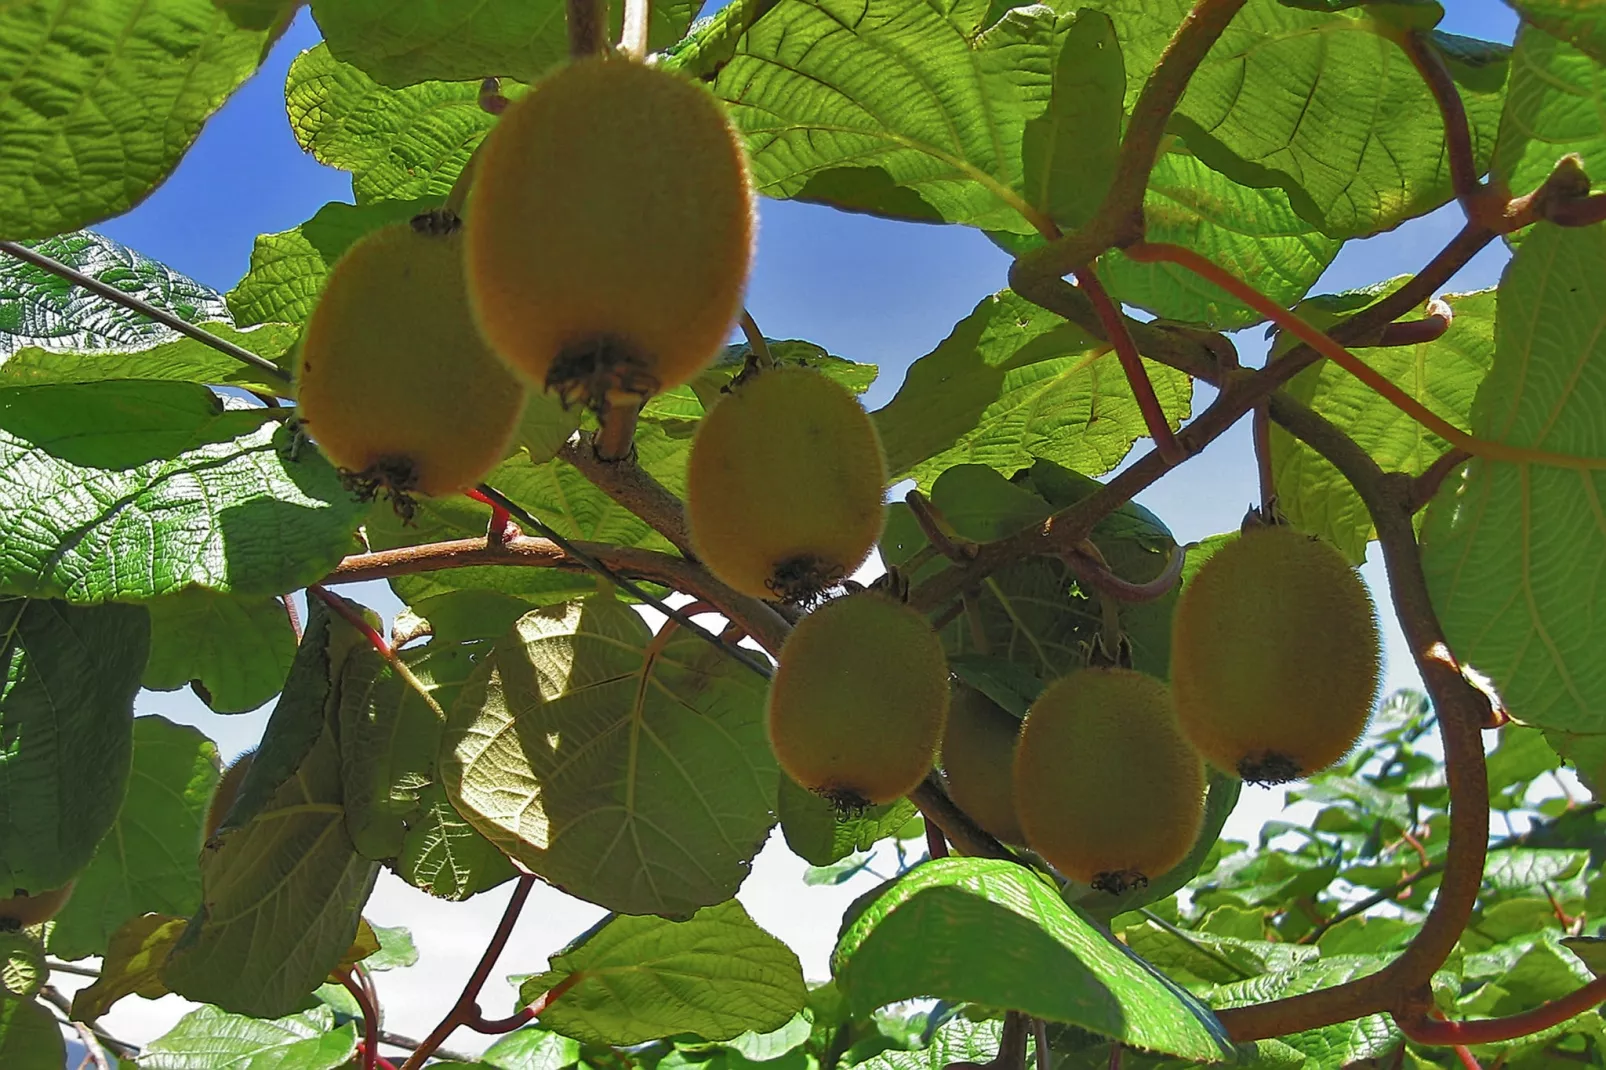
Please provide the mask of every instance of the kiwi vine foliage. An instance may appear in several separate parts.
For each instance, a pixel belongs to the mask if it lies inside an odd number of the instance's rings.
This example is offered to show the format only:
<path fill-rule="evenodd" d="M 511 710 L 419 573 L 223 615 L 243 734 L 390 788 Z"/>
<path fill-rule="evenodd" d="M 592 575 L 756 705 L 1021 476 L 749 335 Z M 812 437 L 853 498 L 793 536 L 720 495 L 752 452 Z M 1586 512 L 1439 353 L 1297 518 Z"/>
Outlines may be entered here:
<path fill-rule="evenodd" d="M 1008 1008 L 1043 1020 L 1053 1070 L 1110 1066 L 1112 1041 L 1128 1045 L 1123 1066 L 1465 1066 L 1450 1048 L 1409 1042 L 1386 1011 L 1234 1047 L 1213 1013 L 1376 974 L 1420 933 L 1449 860 L 1450 791 L 1427 696 L 1388 695 L 1362 750 L 1293 792 L 1317 807 L 1309 826 L 1267 825 L 1256 844 L 1217 839 L 1238 785 L 1213 777 L 1204 838 L 1178 868 L 1119 898 L 981 856 L 922 861 L 922 818 L 906 800 L 844 818 L 779 775 L 763 732 L 763 680 L 682 630 L 660 642 L 631 607 L 581 572 L 491 557 L 387 577 L 405 606 L 404 681 L 346 617 L 313 598 L 299 642 L 280 599 L 341 574 L 342 561 L 485 536 L 489 508 L 461 496 L 423 502 L 413 524 L 353 500 L 331 466 L 258 400 L 284 383 L 11 257 L 0 257 L 0 740 L 0 890 L 75 887 L 51 927 L 0 933 L 0 1067 L 55 1069 L 65 1057 L 45 958 L 104 962 L 69 1013 L 91 1022 L 118 1000 L 176 992 L 204 1005 L 141 1052 L 107 1041 L 124 1065 L 170 1070 L 246 1065 L 311 1070 L 357 1065 L 368 1007 L 332 977 L 412 965 L 410 937 L 360 920 L 380 866 L 437 897 L 465 899 L 530 872 L 614 913 L 546 963 L 504 963 L 542 1012 L 470 1064 L 501 1069 L 907 1070 L 994 1059 Z M 1430 988 L 1449 1020 L 1507 1016 L 1570 994 L 1606 962 L 1593 920 L 1606 909 L 1606 813 L 1587 796 L 1606 772 L 1606 620 L 1595 609 L 1606 546 L 1606 227 L 1537 221 L 1505 235 L 1515 254 L 1497 290 L 1448 295 L 1449 328 L 1385 347 L 1383 332 L 1349 340 L 1360 359 L 1448 424 L 1485 440 L 1573 457 L 1571 466 L 1445 457 L 1448 444 L 1330 362 L 1301 370 L 1271 405 L 1303 405 L 1384 470 L 1432 479 L 1413 557 L 1451 650 L 1496 687 L 1515 720 L 1488 738 L 1488 799 L 1500 816 L 1468 923 Z M 174 168 L 209 116 L 250 76 L 297 4 L 273 0 L 16 0 L 0 5 L 0 233 L 286 367 L 331 264 L 359 236 L 439 204 L 494 119 L 479 106 L 481 78 L 496 74 L 512 96 L 566 55 L 563 6 L 550 0 L 442 4 L 312 0 L 326 42 L 296 58 L 284 88 L 291 127 L 307 152 L 352 174 L 355 199 L 257 241 L 246 277 L 222 295 L 88 229 L 138 203 Z M 1308 293 L 1345 241 L 1386 230 L 1456 199 L 1458 158 L 1520 198 L 1576 153 L 1575 197 L 1606 173 L 1606 18 L 1582 0 L 1514 0 L 1525 20 L 1513 47 L 1439 33 L 1434 1 L 1248 0 L 1204 56 L 1168 119 L 1142 200 L 1149 241 L 1185 245 L 1323 328 L 1409 284 L 1400 278 L 1341 295 Z M 737 0 L 707 19 L 687 0 L 652 5 L 650 47 L 723 101 L 745 141 L 760 192 L 898 220 L 973 227 L 1027 257 L 1052 233 L 1098 225 L 1149 78 L 1191 6 L 1184 0 L 1096 0 L 1016 6 L 978 0 Z M 913 481 L 964 540 L 1006 547 L 1099 493 L 1149 429 L 1116 356 L 1091 327 L 1006 289 L 977 299 L 874 416 L 894 479 Z M 1098 597 L 1060 556 L 1002 559 L 943 634 L 955 673 L 1018 715 L 1046 683 L 1081 664 L 1103 624 Z M 489 485 L 560 533 L 662 581 L 677 540 L 608 495 L 565 447 L 581 417 L 537 395 Z M 1110 250 L 1096 268 L 1114 299 L 1172 327 L 1133 329 L 1163 419 L 1199 426 L 1184 341 L 1260 324 L 1260 314 L 1209 280 Z M 731 899 L 776 823 L 819 882 L 845 879 L 891 842 L 901 871 L 850 911 L 824 984 Z M 196 862 L 218 751 L 198 730 L 130 713 L 135 690 L 190 685 L 220 714 L 275 706 L 221 849 Z M 1383 526 L 1335 464 L 1358 463 L 1275 427 L 1268 460 L 1289 519 L 1359 561 Z M 692 432 L 748 354 L 734 345 L 703 376 L 648 403 L 636 435 L 637 464 L 680 496 Z M 1175 542 L 1162 517 L 1123 503 L 1094 516 L 1089 537 L 1116 575 L 1137 583 L 1162 574 Z M 1535 1034 L 1472 1048 L 1486 1066 L 1606 1065 L 1606 1022 L 1589 1010 Z M 951 572 L 902 502 L 890 504 L 881 556 L 929 593 Z M 1165 677 L 1175 592 L 1120 609 L 1135 668 Z M 769 347 L 863 392 L 878 371 L 797 338 Z M 1399 42 L 1412 32 L 1433 52 L 1464 113 L 1453 145 L 1438 100 Z M 1188 548 L 1184 583 L 1220 541 Z M 1565 759 L 1583 788 L 1551 789 Z"/>

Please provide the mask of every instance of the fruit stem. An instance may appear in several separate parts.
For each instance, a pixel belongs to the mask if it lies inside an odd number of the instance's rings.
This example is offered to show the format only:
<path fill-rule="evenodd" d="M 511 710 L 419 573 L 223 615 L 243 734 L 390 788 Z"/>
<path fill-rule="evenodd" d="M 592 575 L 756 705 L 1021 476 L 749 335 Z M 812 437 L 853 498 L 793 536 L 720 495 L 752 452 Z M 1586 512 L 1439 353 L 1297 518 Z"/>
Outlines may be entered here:
<path fill-rule="evenodd" d="M 1274 522 L 1276 514 L 1276 500 L 1275 479 L 1272 461 L 1272 445 L 1268 405 L 1263 399 L 1253 409 L 1253 440 L 1258 475 L 1261 517 L 1268 523 Z"/>
<path fill-rule="evenodd" d="M 1177 440 L 1164 413 L 1130 332 L 1126 328 L 1124 317 L 1098 279 L 1095 268 L 1089 266 L 1074 273 L 1076 280 L 1088 297 L 1103 326 L 1106 337 L 1114 349 L 1148 430 L 1162 457 L 1172 466 L 1187 460 L 1187 454 Z"/>
<path fill-rule="evenodd" d="M 975 545 L 959 540 L 944 517 L 921 492 L 912 488 L 905 497 L 905 502 L 925 537 L 934 549 L 949 560 L 964 563 L 968 562 L 975 557 Z"/>
<path fill-rule="evenodd" d="M 571 58 L 578 59 L 600 54 L 606 50 L 607 0 L 565 0 L 568 33 L 569 51 Z"/>
<path fill-rule="evenodd" d="M 935 824 L 951 844 L 961 853 L 968 856 L 1017 861 L 1016 856 L 995 838 L 975 824 L 948 796 L 932 774 L 910 792 L 908 798 L 921 812 L 927 821 Z"/>
<path fill-rule="evenodd" d="M 749 366 L 762 370 L 774 367 L 775 361 L 767 340 L 750 312 L 744 307 L 741 314 L 740 325 L 749 347 Z"/>
<path fill-rule="evenodd" d="M 634 437 L 640 412 L 640 404 L 632 402 L 617 404 L 607 400 L 598 413 L 599 428 L 592 443 L 597 459 L 609 463 L 618 463 L 630 459 L 635 450 Z"/>
<path fill-rule="evenodd" d="M 927 843 L 929 857 L 934 860 L 948 857 L 949 853 L 947 841 L 941 830 L 933 820 L 924 820 L 924 830 Z"/>
<path fill-rule="evenodd" d="M 625 0 L 623 27 L 619 49 L 625 56 L 638 61 L 644 60 L 648 52 L 648 44 L 651 8 L 651 0 Z"/>

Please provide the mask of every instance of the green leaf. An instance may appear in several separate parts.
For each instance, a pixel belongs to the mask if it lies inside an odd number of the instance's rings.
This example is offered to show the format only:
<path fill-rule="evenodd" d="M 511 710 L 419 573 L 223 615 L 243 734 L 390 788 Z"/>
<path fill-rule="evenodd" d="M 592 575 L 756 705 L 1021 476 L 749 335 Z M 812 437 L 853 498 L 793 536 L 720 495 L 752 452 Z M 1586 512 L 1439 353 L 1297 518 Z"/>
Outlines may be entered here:
<path fill-rule="evenodd" d="M 945 6 L 911 5 L 898 0 L 782 0 L 748 30 L 737 53 L 720 70 L 714 85 L 748 143 L 756 186 L 767 196 L 801 199 L 901 219 L 954 222 L 1017 234 L 1036 234 L 1035 212 L 1023 194 L 1022 148 L 1025 122 L 1041 113 L 1049 100 L 1056 49 L 1056 15 L 1047 7 L 1016 8 L 986 30 L 987 0 L 970 0 Z"/>
<path fill-rule="evenodd" d="M 549 970 L 522 982 L 519 998 L 527 1005 L 561 984 L 568 987 L 539 1015 L 542 1025 L 587 1044 L 627 1045 L 680 1033 L 689 1033 L 711 1041 L 727 1040 L 749 1031 L 764 1032 L 783 1026 L 804 1004 L 805 988 L 798 958 L 787 946 L 754 923 L 739 903 L 730 901 L 703 908 L 688 920 L 676 922 L 653 917 L 612 916 L 551 958 Z"/>
<path fill-rule="evenodd" d="M 6 742 L 0 757 L 0 890 L 38 892 L 62 886 L 88 864 L 101 840 L 116 819 L 129 776 L 133 728 L 132 707 L 147 654 L 149 629 L 146 612 L 137 606 L 76 607 L 57 601 L 5 599 L 0 600 L 0 654 L 5 664 L 5 684 L 0 693 L 0 735 Z"/>
<path fill-rule="evenodd" d="M 1429 508 L 1422 530 L 1423 564 L 1434 604 L 1456 657 L 1492 678 L 1510 709 L 1526 724 L 1572 732 L 1599 732 L 1606 728 L 1606 663 L 1598 657 L 1606 626 L 1594 609 L 1595 565 L 1606 552 L 1606 525 L 1596 504 L 1606 496 L 1606 472 L 1474 459 L 1460 478 L 1447 480 Z M 1599 464 L 1606 455 L 1606 429 L 1598 402 L 1606 382 L 1606 228 L 1563 229 L 1539 223 L 1507 268 L 1500 284 L 1494 362 L 1473 403 L 1471 428 L 1478 437 L 1576 456 Z"/>
<path fill-rule="evenodd" d="M 1055 65 L 1052 91 L 1046 112 L 1026 124 L 1022 153 L 1024 174 L 1023 187 L 1031 203 L 1068 231 L 1085 225 L 1096 213 L 1114 177 L 1120 148 L 1125 72 L 1113 25 L 1104 13 L 1083 10 L 1065 33 Z"/>
<path fill-rule="evenodd" d="M 1409 346 L 1352 349 L 1356 356 L 1431 411 L 1462 430 L 1469 430 L 1473 399 L 1490 368 L 1495 354 L 1495 291 L 1491 290 L 1444 297 L 1454 314 L 1450 328 L 1437 340 Z M 1386 470 L 1419 476 L 1450 446 L 1346 371 L 1325 360 L 1295 377 L 1286 390 L 1345 432 Z M 1362 563 L 1375 529 L 1358 493 L 1330 462 L 1275 424 L 1272 430 L 1272 461 L 1279 506 L 1296 527 L 1333 542 L 1353 564 Z"/>
<path fill-rule="evenodd" d="M 1276 303 L 1289 307 L 1305 295 L 1336 255 L 1343 242 L 1323 234 L 1296 212 L 1282 189 L 1245 186 L 1212 169 L 1179 146 L 1160 156 L 1151 174 L 1144 207 L 1148 241 L 1177 243 L 1200 253 L 1230 273 L 1253 284 Z M 1167 263 L 1141 264 L 1126 258 L 1119 250 L 1112 250 L 1099 260 L 1099 274 L 1114 297 L 1166 319 L 1228 331 L 1260 322 L 1264 318 L 1214 285 L 1176 265 Z"/>
<path fill-rule="evenodd" d="M 283 602 L 275 598 L 237 598 L 197 588 L 189 589 L 148 602 L 152 626 L 151 652 L 142 685 L 153 690 L 175 690 L 197 679 L 205 687 L 207 707 L 218 713 L 241 713 L 256 709 L 279 692 L 294 655 L 297 640 Z"/>
<path fill-rule="evenodd" d="M 451 708 L 440 771 L 453 805 L 478 830 L 520 863 L 571 894 L 619 912 L 684 914 L 733 896 L 772 825 L 777 773 L 762 723 L 763 680 L 684 630 L 658 640 L 630 607 L 599 595 L 584 602 L 529 612 L 483 660 Z"/>
<path fill-rule="evenodd" d="M 954 1063 L 971 1063 L 987 1065 L 998 1052 L 1003 1023 L 997 1019 L 976 1020 L 964 1015 L 956 1015 L 942 1024 L 931 1037 L 930 1044 L 909 1052 L 893 1046 L 855 1065 L 856 1070 L 942 1070 Z M 1035 1038 L 1028 1038 L 1028 1049 L 1035 1054 Z M 1102 1044 L 1108 1065 L 1108 1044 Z"/>
<path fill-rule="evenodd" d="M 247 274 L 227 296 L 227 306 L 239 324 L 304 323 L 310 316 L 323 285 L 335 262 L 358 238 L 386 224 L 409 219 L 434 205 L 433 201 L 381 201 L 357 206 L 335 201 L 323 206 L 310 220 L 290 230 L 256 237 Z"/>
<path fill-rule="evenodd" d="M 114 825 L 101 841 L 91 864 L 76 880 L 72 897 L 57 917 L 48 937 L 51 953 L 66 960 L 105 954 L 112 934 L 127 921 L 144 914 L 189 915 L 200 902 L 200 872 L 190 860 L 200 854 L 204 817 L 218 779 L 216 746 L 195 728 L 178 725 L 158 716 L 143 716 L 134 720 L 132 766 L 126 794 Z"/>
<path fill-rule="evenodd" d="M 185 383 L 126 381 L 0 389 L 0 510 L 31 521 L 11 537 L 0 571 L 0 590 L 87 602 L 148 599 L 193 585 L 243 595 L 276 595 L 319 580 L 350 550 L 361 509 L 317 450 L 297 447 L 269 409 L 229 409 L 205 388 Z"/>
<path fill-rule="evenodd" d="M 346 624 L 331 629 L 328 613 L 320 609 L 310 620 L 297 659 L 236 805 L 201 857 L 202 904 L 165 966 L 162 977 L 173 991 L 192 999 L 261 1018 L 287 1013 L 317 988 L 350 948 L 378 867 L 357 853 L 346 830 L 339 753 L 335 733 L 325 713 L 335 699 L 334 677 L 356 635 Z"/>
<path fill-rule="evenodd" d="M 448 82 L 428 81 L 397 90 L 374 81 L 355 66 L 337 61 L 323 43 L 298 55 L 287 74 L 285 94 L 292 129 L 301 146 L 321 162 L 353 173 L 353 193 L 359 205 L 377 201 L 441 200 L 496 119 L 479 105 L 480 81 Z"/>
<path fill-rule="evenodd" d="M 1443 204 L 1452 196 L 1441 118 L 1434 99 L 1404 52 L 1387 40 L 1392 30 L 1360 9 L 1329 13 L 1297 10 L 1270 0 L 1251 0 L 1226 29 L 1194 75 L 1170 125 L 1200 159 L 1245 186 L 1283 188 L 1298 213 L 1335 239 L 1377 233 Z M 1189 0 L 1102 0 L 1096 6 L 1112 14 L 1126 62 L 1129 107 L 1192 4 Z M 1466 106 L 1477 161 L 1486 162 L 1492 149 L 1504 78 L 1504 60 L 1493 45 L 1481 52 L 1442 48 Z"/>
<path fill-rule="evenodd" d="M 416 965 L 419 956 L 410 930 L 404 927 L 388 927 L 375 925 L 371 927 L 380 945 L 379 949 L 361 960 L 364 967 L 371 971 L 382 972 Z"/>
<path fill-rule="evenodd" d="M 928 489 L 944 468 L 973 461 L 1010 474 L 1042 457 L 1091 475 L 1115 468 L 1147 429 L 1114 352 L 1076 327 L 1006 290 L 984 299 L 935 350 L 913 363 L 895 398 L 874 415 L 894 478 L 912 478 Z M 1190 409 L 1191 381 L 1182 373 L 1145 360 L 1145 367 L 1172 426 L 1177 428 Z"/>
<path fill-rule="evenodd" d="M 1589 54 L 1599 62 L 1606 63 L 1606 13 L 1592 0 L 1507 0 L 1521 15 L 1523 20 Z"/>
<path fill-rule="evenodd" d="M 44 384 L 89 383 L 107 380 L 156 380 L 231 386 L 276 396 L 288 393 L 287 381 L 223 354 L 211 346 L 172 332 L 173 340 L 146 348 L 92 348 L 81 351 L 58 351 L 37 347 L 23 347 L 0 361 L 0 386 L 24 386 Z M 284 367 L 299 333 L 285 324 L 272 324 L 242 331 L 226 323 L 202 323 L 204 330 Z"/>
<path fill-rule="evenodd" d="M 576 1064 L 580 1057 L 580 1046 L 577 1040 L 534 1026 L 527 1026 L 502 1036 L 483 1053 L 484 1062 L 497 1070 L 561 1070 Z"/>
<path fill-rule="evenodd" d="M 502 851 L 464 819 L 452 805 L 443 786 L 436 781 L 420 792 L 418 814 L 408 828 L 400 856 L 392 864 L 393 871 L 406 882 L 435 897 L 450 900 L 462 900 L 517 877 L 517 871 Z"/>
<path fill-rule="evenodd" d="M 1201 1061 L 1218 1061 L 1232 1049 L 1210 1012 L 1068 907 L 1049 884 L 1018 864 L 995 860 L 949 858 L 925 863 L 860 900 L 858 913 L 846 922 L 833 957 L 833 975 L 857 1014 L 900 1000 L 926 996 L 1018 1009 L 1030 1015 L 1069 1024 L 1140 1047 Z"/>
<path fill-rule="evenodd" d="M 185 927 L 186 919 L 162 914 L 148 914 L 128 919 L 110 936 L 99 975 L 93 983 L 74 994 L 72 1016 L 75 1021 L 92 1021 L 104 1015 L 119 1001 L 129 995 L 139 995 L 147 999 L 158 999 L 170 992 L 161 976 L 161 971 Z"/>
<path fill-rule="evenodd" d="M 356 66 L 384 85 L 403 87 L 431 79 L 464 80 L 495 74 L 528 82 L 543 75 L 568 56 L 566 25 L 562 0 L 484 0 L 465 9 L 453 3 L 398 8 L 388 0 L 312 0 L 312 11 L 334 57 Z M 681 39 L 700 6 L 695 0 L 668 0 L 652 5 L 649 46 L 656 50 Z M 619 39 L 623 4 L 611 4 L 611 40 Z"/>
<path fill-rule="evenodd" d="M 67 1054 L 61 1032 L 53 1015 L 40 1003 L 30 999 L 0 998 L 0 1064 L 11 1070 L 58 1070 L 66 1064 Z"/>
<path fill-rule="evenodd" d="M 1606 70 L 1592 56 L 1527 24 L 1520 29 L 1511 63 L 1510 83 L 1491 170 L 1517 194 L 1529 193 L 1542 183 L 1563 155 L 1577 152 L 1598 190 L 1606 176 Z"/>
<path fill-rule="evenodd" d="M 0 154 L 0 232 L 12 239 L 50 236 L 117 215 L 137 204 L 170 173 L 214 110 L 255 71 L 269 41 L 263 32 L 239 29 L 208 0 L 151 0 L 133 6 L 119 0 L 31 0 L 0 7 L 0 128 L 7 132 Z"/>
<path fill-rule="evenodd" d="M 868 851 L 879 841 L 896 834 L 916 814 L 915 807 L 905 799 L 849 815 L 842 814 L 835 804 L 798 786 L 790 777 L 781 776 L 779 782 L 776 810 L 788 847 L 797 855 L 814 866 L 828 866 L 861 851 Z"/>
<path fill-rule="evenodd" d="M 0 932 L 0 998 L 31 999 L 47 981 L 50 972 L 46 965 L 44 948 L 37 937 L 23 929 Z"/>
<path fill-rule="evenodd" d="M 349 1022 L 336 1028 L 332 1011 L 325 1007 L 274 1020 L 237 1016 L 207 1005 L 187 1014 L 173 1029 L 147 1046 L 139 1057 L 140 1070 L 216 1070 L 220 1067 L 242 1070 L 334 1070 L 345 1065 L 354 1055 L 357 1047 L 357 1024 Z"/>
<path fill-rule="evenodd" d="M 1328 957 L 1250 979 L 1211 988 L 1203 995 L 1213 1007 L 1222 1008 L 1256 1004 L 1328 988 L 1381 969 L 1392 955 L 1347 955 Z M 1373 1014 L 1342 1023 L 1282 1036 L 1278 1040 L 1326 1066 L 1337 1067 L 1390 1054 L 1399 1047 L 1403 1039 L 1387 1014 Z"/>

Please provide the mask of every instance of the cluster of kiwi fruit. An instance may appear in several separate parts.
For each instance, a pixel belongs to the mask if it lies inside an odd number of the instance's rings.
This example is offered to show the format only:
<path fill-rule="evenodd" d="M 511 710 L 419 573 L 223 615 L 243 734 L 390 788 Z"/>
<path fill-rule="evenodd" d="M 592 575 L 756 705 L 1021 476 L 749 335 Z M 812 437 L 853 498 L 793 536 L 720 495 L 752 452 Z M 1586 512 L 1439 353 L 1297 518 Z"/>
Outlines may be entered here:
<path fill-rule="evenodd" d="M 299 421 L 353 488 L 366 495 L 386 492 L 402 511 L 416 495 L 445 495 L 470 487 L 507 454 L 529 390 L 543 390 L 597 410 L 631 404 L 688 381 L 715 360 L 736 318 L 752 254 L 754 194 L 742 145 L 717 100 L 701 85 L 671 72 L 611 54 L 571 60 L 510 104 L 477 152 L 462 212 L 445 208 L 365 234 L 333 266 L 301 340 L 296 378 Z"/>
<path fill-rule="evenodd" d="M 1051 681 L 1020 720 L 977 689 L 949 677 L 940 642 L 922 616 L 876 592 L 850 595 L 805 616 L 783 648 L 769 700 L 769 731 L 781 766 L 798 782 L 847 807 L 889 801 L 913 790 L 938 757 L 953 801 L 983 829 L 1005 843 L 1029 847 L 1067 877 L 1113 893 L 1138 886 L 1180 864 L 1194 847 L 1204 819 L 1207 764 L 1253 782 L 1275 784 L 1314 773 L 1341 761 L 1364 732 L 1380 681 L 1380 646 L 1374 609 L 1361 579 L 1333 546 L 1284 526 L 1254 524 L 1208 559 L 1184 591 L 1174 616 L 1170 682 L 1119 665 L 1093 664 Z"/>

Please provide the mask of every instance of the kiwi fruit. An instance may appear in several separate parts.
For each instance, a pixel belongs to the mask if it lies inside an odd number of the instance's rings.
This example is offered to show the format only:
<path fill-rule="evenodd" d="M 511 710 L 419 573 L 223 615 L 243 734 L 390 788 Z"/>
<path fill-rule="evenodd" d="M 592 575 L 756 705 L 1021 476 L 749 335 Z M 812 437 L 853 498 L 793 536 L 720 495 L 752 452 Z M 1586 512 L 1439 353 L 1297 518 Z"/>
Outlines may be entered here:
<path fill-rule="evenodd" d="M 1179 728 L 1168 688 L 1161 680 L 1129 669 L 1092 667 L 1076 670 L 1050 684 L 1028 710 L 1014 755 L 1015 810 L 1027 845 L 1067 877 L 1115 894 L 1143 884 L 1178 865 L 1194 847 L 1204 821 L 1204 763 Z"/>
<path fill-rule="evenodd" d="M 881 532 L 886 465 L 875 426 L 850 390 L 819 372 L 796 366 L 765 370 L 742 381 L 713 406 L 698 426 L 687 465 L 687 515 L 694 550 L 714 575 L 737 591 L 758 598 L 804 603 L 847 576 L 868 556 Z"/>
<path fill-rule="evenodd" d="M 781 768 L 801 786 L 829 799 L 846 812 L 893 801 L 913 790 L 930 771 L 943 732 L 950 696 L 946 657 L 936 633 L 925 618 L 910 607 L 871 590 L 827 602 L 800 620 L 782 647 L 766 703 L 769 738 Z"/>
<path fill-rule="evenodd" d="M 11 897 L 0 901 L 0 927 L 18 928 L 41 924 L 55 917 L 69 900 L 75 884 L 70 881 L 60 887 L 32 894 L 16 889 Z"/>
<path fill-rule="evenodd" d="M 479 335 L 469 310 L 462 266 L 462 237 L 451 217 L 425 216 L 414 222 L 389 224 L 360 238 L 335 264 L 303 335 L 297 372 L 297 396 L 300 422 L 354 488 L 366 496 L 387 490 L 402 507 L 412 494 L 443 495 L 470 487 L 505 456 L 524 404 L 525 388 L 494 356 Z"/>
<path fill-rule="evenodd" d="M 1335 547 L 1288 526 L 1252 526 L 1209 558 L 1182 593 L 1173 619 L 1172 684 L 1181 727 L 1209 762 L 1250 782 L 1277 784 L 1335 765 L 1354 747 L 1366 728 L 1381 682 L 1381 648 L 1375 609 L 1361 578 Z"/>
<path fill-rule="evenodd" d="M 975 688 L 955 682 L 941 748 L 941 761 L 949 797 L 980 827 L 1004 843 L 1019 844 L 1026 842 L 1015 811 L 1013 780 L 1014 753 L 1022 722 Z"/>
<path fill-rule="evenodd" d="M 572 402 L 600 408 L 643 398 L 686 382 L 711 362 L 723 346 L 738 314 L 752 253 L 755 209 L 745 154 L 717 99 L 700 85 L 672 72 L 618 57 L 575 59 L 541 81 L 507 108 L 483 144 L 470 196 L 466 262 L 474 303 L 483 331 L 497 352 L 527 380 Z"/>
<path fill-rule="evenodd" d="M 244 752 L 225 768 L 214 792 L 205 817 L 202 842 L 208 842 L 215 836 L 236 800 L 254 759 L 255 749 L 251 748 Z"/>

